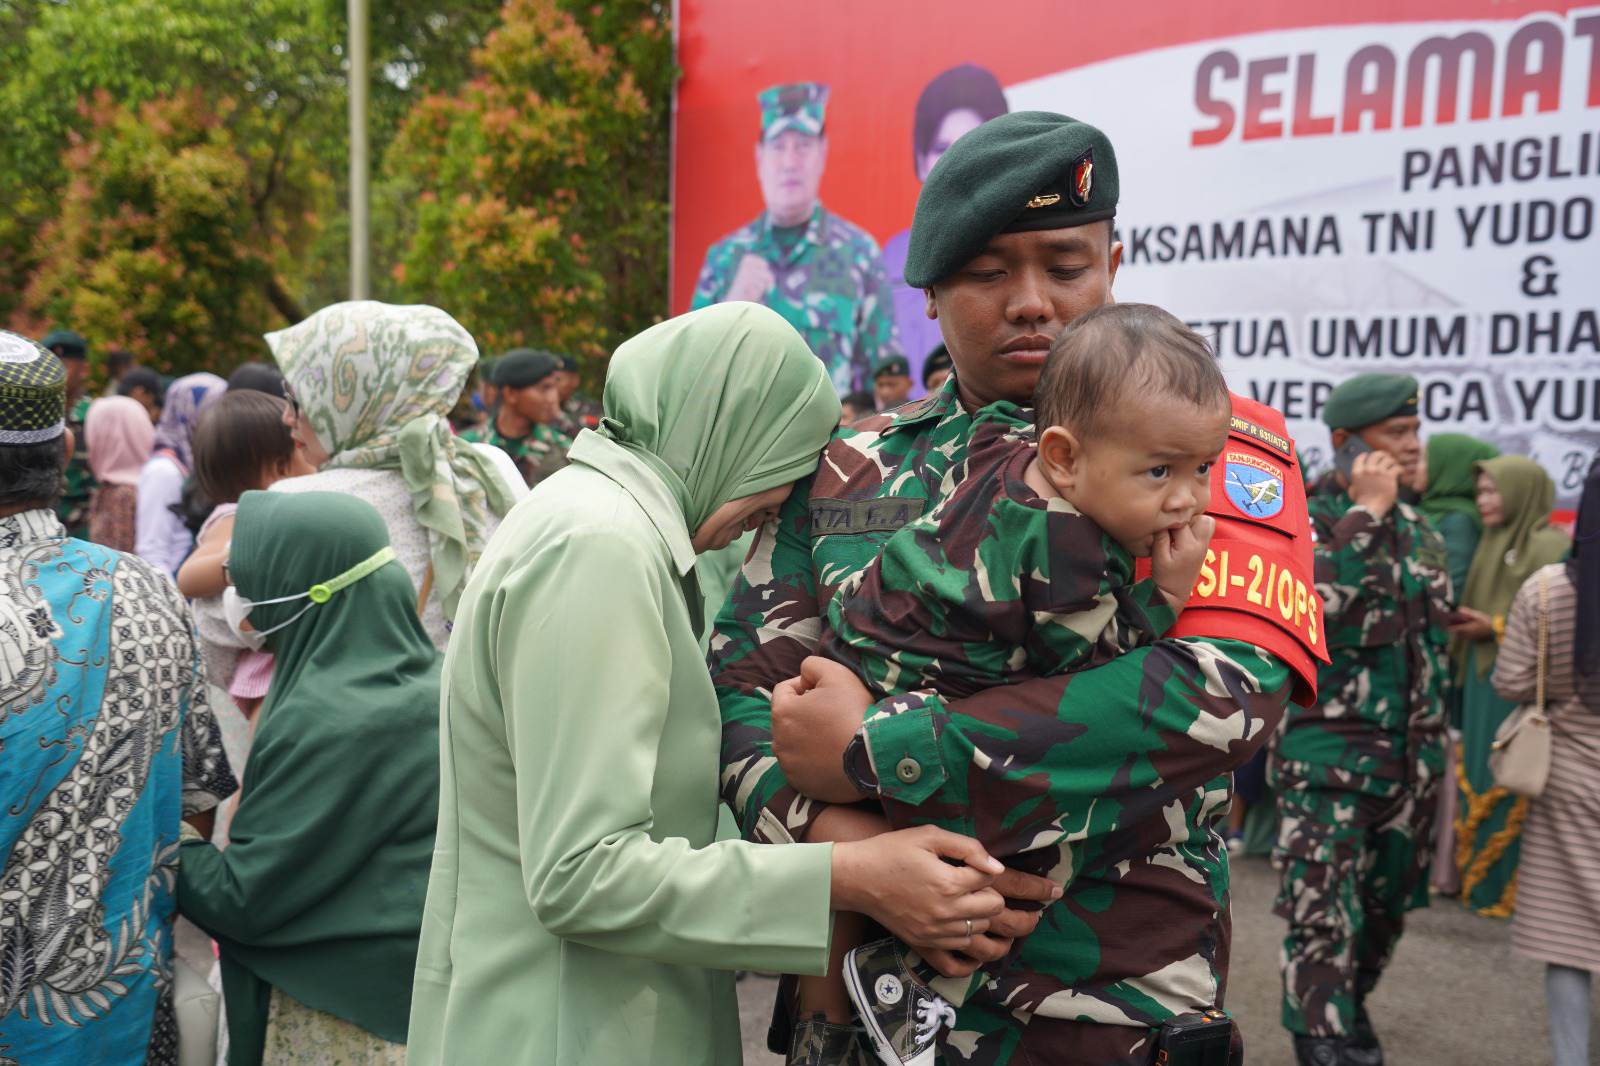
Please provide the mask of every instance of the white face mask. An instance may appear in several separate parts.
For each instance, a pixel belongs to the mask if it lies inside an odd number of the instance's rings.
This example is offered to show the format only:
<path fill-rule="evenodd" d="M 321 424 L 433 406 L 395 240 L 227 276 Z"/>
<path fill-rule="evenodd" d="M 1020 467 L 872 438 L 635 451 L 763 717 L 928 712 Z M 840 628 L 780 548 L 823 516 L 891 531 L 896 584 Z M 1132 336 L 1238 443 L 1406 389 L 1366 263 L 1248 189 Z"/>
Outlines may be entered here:
<path fill-rule="evenodd" d="M 393 547 L 387 546 L 372 556 L 329 581 L 313 585 L 307 592 L 261 601 L 252 601 L 245 597 L 232 585 L 226 586 L 222 599 L 222 606 L 228 626 L 244 647 L 254 650 L 261 650 L 267 636 L 296 622 L 316 605 L 327 602 L 333 594 L 369 575 L 396 558 Z M 306 606 L 282 623 L 265 630 L 242 628 L 253 610 L 257 606 L 295 601 L 300 599 L 310 600 Z"/>

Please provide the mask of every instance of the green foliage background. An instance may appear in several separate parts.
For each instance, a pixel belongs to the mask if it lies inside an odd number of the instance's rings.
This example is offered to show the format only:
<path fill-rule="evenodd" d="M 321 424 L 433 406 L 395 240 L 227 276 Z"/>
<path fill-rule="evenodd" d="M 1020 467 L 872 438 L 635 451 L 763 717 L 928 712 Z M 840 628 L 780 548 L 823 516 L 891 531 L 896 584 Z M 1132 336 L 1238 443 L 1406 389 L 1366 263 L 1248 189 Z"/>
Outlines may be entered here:
<path fill-rule="evenodd" d="M 223 370 L 266 353 L 259 336 L 345 296 L 348 278 L 346 0 L 0 0 L 0 222 L 0 322 L 33 336 L 63 324 L 87 334 L 96 353 L 123 346 L 164 371 Z M 668 3 L 630 0 L 583 3 L 561 0 L 384 0 L 372 3 L 373 293 L 379 299 L 433 302 L 460 318 L 487 353 L 516 344 L 534 344 L 597 357 L 665 312 L 669 101 L 674 73 Z"/>

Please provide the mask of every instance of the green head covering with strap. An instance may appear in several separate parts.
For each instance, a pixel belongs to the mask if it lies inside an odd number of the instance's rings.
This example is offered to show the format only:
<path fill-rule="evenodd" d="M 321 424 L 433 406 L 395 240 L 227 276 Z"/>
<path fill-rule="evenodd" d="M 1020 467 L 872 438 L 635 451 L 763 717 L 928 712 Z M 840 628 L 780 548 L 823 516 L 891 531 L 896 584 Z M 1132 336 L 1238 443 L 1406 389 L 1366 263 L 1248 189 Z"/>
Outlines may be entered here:
<path fill-rule="evenodd" d="M 1518 590 L 1537 569 L 1565 558 L 1571 543 L 1565 534 L 1548 526 L 1556 486 L 1540 464 L 1523 456 L 1504 456 L 1476 462 L 1475 469 L 1491 477 L 1501 496 L 1502 525 L 1485 528 L 1474 555 L 1460 601 L 1462 605 L 1496 618 L 1504 618 Z M 1487 641 L 1473 643 L 1470 660 L 1482 677 L 1492 667 L 1497 649 L 1495 643 Z M 1467 663 L 1459 647 L 1455 650 L 1457 661 Z"/>
<path fill-rule="evenodd" d="M 715 305 L 662 322 L 620 345 L 610 362 L 604 392 L 604 416 L 600 432 L 635 453 L 655 472 L 679 503 L 691 536 L 721 504 L 797 480 L 814 470 L 819 452 L 840 419 L 840 406 L 824 367 L 795 329 L 774 311 L 754 303 L 732 302 Z"/>
<path fill-rule="evenodd" d="M 385 524 L 370 505 L 343 494 L 246 492 L 239 502 L 228 567 L 239 593 L 257 602 L 325 588 L 328 594 L 253 607 L 248 622 L 263 631 L 303 614 L 266 638 L 277 665 L 259 718 L 226 851 L 198 842 L 184 845 L 179 873 L 179 909 L 220 941 L 233 1066 L 255 1066 L 261 1061 L 271 989 L 398 1044 L 406 1038 L 411 986 L 437 815 L 439 658 L 415 613 L 415 590 L 399 562 L 369 563 L 390 545 Z"/>
<path fill-rule="evenodd" d="M 1476 463 L 1497 457 L 1500 453 L 1496 446 L 1468 435 L 1456 433 L 1441 433 L 1430 436 L 1426 443 L 1427 485 L 1416 508 L 1437 525 L 1447 514 L 1460 514 L 1469 518 L 1475 529 L 1481 529 L 1482 523 L 1476 504 Z"/>
<path fill-rule="evenodd" d="M 330 456 L 322 468 L 392 469 L 401 473 L 411 494 L 415 518 L 427 532 L 434 585 L 447 619 L 452 618 L 463 587 L 487 540 L 492 516 L 504 516 L 515 501 L 488 458 L 454 436 L 448 418 L 479 355 L 472 337 L 449 314 L 430 306 L 393 306 L 370 300 L 330 305 L 292 328 L 265 335 L 292 395 Z"/>

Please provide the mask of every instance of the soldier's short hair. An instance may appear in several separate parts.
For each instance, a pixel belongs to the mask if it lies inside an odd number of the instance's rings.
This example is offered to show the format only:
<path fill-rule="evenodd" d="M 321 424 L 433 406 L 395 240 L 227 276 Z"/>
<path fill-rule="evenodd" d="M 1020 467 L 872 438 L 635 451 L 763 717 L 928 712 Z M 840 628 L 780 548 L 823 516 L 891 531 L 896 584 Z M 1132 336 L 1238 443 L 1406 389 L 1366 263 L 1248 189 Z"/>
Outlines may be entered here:
<path fill-rule="evenodd" d="M 1117 406 L 1133 395 L 1156 394 L 1175 397 L 1202 407 L 1228 410 L 1231 403 L 1226 383 L 1207 342 L 1169 312 L 1150 304 L 1116 303 L 1090 311 L 1068 326 L 1053 344 L 1034 394 L 1035 417 L 1040 427 L 1061 425 L 1081 437 L 1093 434 Z"/>

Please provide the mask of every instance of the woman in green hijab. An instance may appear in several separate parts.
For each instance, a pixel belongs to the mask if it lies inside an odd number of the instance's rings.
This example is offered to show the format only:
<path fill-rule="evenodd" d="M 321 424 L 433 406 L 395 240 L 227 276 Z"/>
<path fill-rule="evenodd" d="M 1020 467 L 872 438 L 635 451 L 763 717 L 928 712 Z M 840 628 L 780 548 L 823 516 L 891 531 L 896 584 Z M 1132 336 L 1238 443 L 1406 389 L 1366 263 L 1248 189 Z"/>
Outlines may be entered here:
<path fill-rule="evenodd" d="M 248 492 L 241 498 L 230 553 L 226 611 L 242 639 L 260 642 L 277 657 L 272 683 L 259 717 L 226 850 L 192 837 L 182 845 L 177 892 L 179 911 L 219 941 L 232 1066 L 271 1066 L 330 1061 L 388 1066 L 402 1064 L 411 985 L 438 804 L 439 659 L 416 614 L 415 590 L 394 555 L 379 514 L 359 499 L 334 494 Z"/>
<path fill-rule="evenodd" d="M 1493 917 L 1508 917 L 1513 909 L 1521 827 L 1528 801 L 1496 787 L 1487 762 L 1496 731 L 1515 706 L 1496 695 L 1489 681 L 1508 611 L 1517 591 L 1532 573 L 1565 557 L 1571 543 L 1565 534 L 1548 526 L 1555 491 L 1553 481 L 1539 464 L 1525 457 L 1507 456 L 1476 462 L 1476 502 L 1484 528 L 1459 600 L 1461 620 L 1450 627 L 1453 637 L 1452 652 L 1462 689 L 1462 743 L 1458 752 L 1457 775 L 1456 857 L 1462 902 L 1476 912 Z"/>
<path fill-rule="evenodd" d="M 742 1061 L 732 970 L 821 973 L 827 963 L 832 908 L 860 910 L 932 947 L 969 943 L 1002 905 L 987 885 L 1000 868 L 975 842 L 950 834 L 890 835 L 859 843 L 774 846 L 716 837 L 721 720 L 697 635 L 704 617 L 695 579 L 696 554 L 721 548 L 773 516 L 794 482 L 810 473 L 841 411 L 823 367 L 789 323 L 759 304 L 716 305 L 660 324 L 620 346 L 609 365 L 602 429 L 579 434 L 566 467 L 543 482 L 508 517 L 468 583 L 446 659 L 442 721 L 442 802 L 417 971 L 408 1049 L 412 1066 L 485 1062 L 571 1066 L 731 1066 Z"/>
<path fill-rule="evenodd" d="M 1417 507 L 1441 535 L 1445 543 L 1448 567 L 1456 597 L 1461 595 L 1482 529 L 1482 521 L 1476 505 L 1476 463 L 1499 456 L 1499 449 L 1491 443 L 1460 433 L 1431 434 L 1426 443 L 1423 462 L 1419 467 L 1416 487 L 1421 494 Z"/>
<path fill-rule="evenodd" d="M 1500 455 L 1495 445 L 1461 433 L 1440 433 L 1429 436 L 1413 486 L 1420 496 L 1417 507 L 1443 538 L 1453 595 L 1458 603 L 1482 530 L 1482 521 L 1476 505 L 1476 463 Z M 1455 824 L 1458 792 L 1453 785 L 1439 789 L 1431 881 L 1440 893 L 1453 897 L 1459 893 L 1459 876 L 1455 860 Z M 1458 735 L 1461 716 L 1459 687 L 1451 686 L 1448 713 L 1449 728 Z M 1452 740 L 1447 749 L 1446 782 L 1453 782 L 1456 772 L 1456 744 Z"/>

